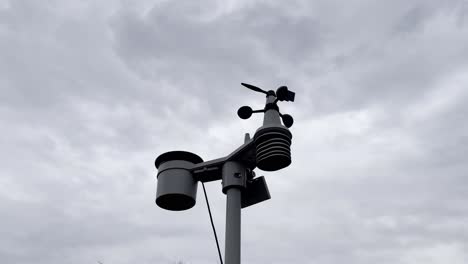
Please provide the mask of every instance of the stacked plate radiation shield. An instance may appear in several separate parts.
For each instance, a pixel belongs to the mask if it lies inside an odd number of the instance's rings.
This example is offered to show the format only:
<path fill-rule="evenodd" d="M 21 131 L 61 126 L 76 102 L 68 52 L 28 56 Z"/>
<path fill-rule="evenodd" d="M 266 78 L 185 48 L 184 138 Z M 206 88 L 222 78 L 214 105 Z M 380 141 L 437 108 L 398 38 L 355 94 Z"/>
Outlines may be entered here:
<path fill-rule="evenodd" d="M 288 166 L 291 164 L 291 152 L 290 148 L 292 140 L 292 134 L 287 128 L 280 126 L 261 127 L 254 135 L 254 139 L 256 150 L 256 155 L 257 167 L 265 171 L 274 171 L 279 170 Z"/>

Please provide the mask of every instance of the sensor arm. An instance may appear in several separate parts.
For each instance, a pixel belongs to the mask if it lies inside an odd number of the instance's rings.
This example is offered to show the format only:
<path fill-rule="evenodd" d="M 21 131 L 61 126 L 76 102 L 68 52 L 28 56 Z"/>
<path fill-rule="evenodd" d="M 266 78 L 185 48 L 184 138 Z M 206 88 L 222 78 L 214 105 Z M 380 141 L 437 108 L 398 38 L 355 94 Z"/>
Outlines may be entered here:
<path fill-rule="evenodd" d="M 194 165 L 194 166 L 191 170 L 194 176 L 197 181 L 206 182 L 214 181 L 219 180 L 222 178 L 221 172 L 223 164 L 227 161 L 226 157 L 222 157 L 224 158 L 220 158 L 200 163 Z"/>
<path fill-rule="evenodd" d="M 197 181 L 206 182 L 214 181 L 222 179 L 222 168 L 224 164 L 228 161 L 240 161 L 244 163 L 246 167 L 252 170 L 255 168 L 255 148 L 253 140 L 249 139 L 242 145 L 226 157 L 216 159 L 200 163 L 195 164 L 190 170 L 194 176 Z"/>

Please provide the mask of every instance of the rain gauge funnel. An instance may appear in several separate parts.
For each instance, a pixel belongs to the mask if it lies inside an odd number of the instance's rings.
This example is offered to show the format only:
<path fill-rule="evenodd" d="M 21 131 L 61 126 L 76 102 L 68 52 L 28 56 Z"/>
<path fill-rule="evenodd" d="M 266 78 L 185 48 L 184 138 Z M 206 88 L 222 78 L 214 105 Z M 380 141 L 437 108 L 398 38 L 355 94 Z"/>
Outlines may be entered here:
<path fill-rule="evenodd" d="M 160 155 L 155 161 L 155 165 L 158 170 L 157 177 L 157 185 L 156 204 L 161 208 L 173 211 L 178 211 L 190 209 L 195 205 L 196 201 L 197 187 L 198 185 L 190 170 L 194 164 L 204 162 L 201 158 L 195 154 L 183 151 L 171 151 Z"/>

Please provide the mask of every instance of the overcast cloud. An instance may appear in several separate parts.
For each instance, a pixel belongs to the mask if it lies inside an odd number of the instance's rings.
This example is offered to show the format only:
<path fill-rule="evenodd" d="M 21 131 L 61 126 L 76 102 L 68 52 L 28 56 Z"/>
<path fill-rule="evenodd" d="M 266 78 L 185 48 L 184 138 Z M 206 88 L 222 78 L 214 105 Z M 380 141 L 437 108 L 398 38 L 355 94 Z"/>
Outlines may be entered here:
<path fill-rule="evenodd" d="M 261 108 L 264 98 L 240 86 L 240 82 L 253 83 L 270 90 L 285 84 L 296 92 L 296 103 L 281 103 L 282 112 L 295 116 L 293 132 L 293 164 L 286 169 L 273 173 L 256 172 L 266 176 L 273 199 L 243 210 L 242 261 L 247 264 L 313 263 L 320 264 L 448 264 L 468 264 L 468 0 L 360 1 L 188 1 L 76 1 L 0 0 L 0 262 L 7 264 L 57 264 L 61 263 L 148 264 L 173 263 L 180 260 L 193 264 L 218 263 L 218 257 L 201 189 L 194 209 L 182 212 L 165 211 L 155 205 L 156 172 L 153 163 L 156 156 L 166 151 L 180 149 L 198 153 L 205 161 L 226 155 L 243 143 L 244 132 L 253 133 L 262 120 L 259 115 L 245 121 L 236 116 L 237 108 L 245 104 Z M 224 249 L 225 198 L 218 181 L 207 185 L 220 241 Z"/>

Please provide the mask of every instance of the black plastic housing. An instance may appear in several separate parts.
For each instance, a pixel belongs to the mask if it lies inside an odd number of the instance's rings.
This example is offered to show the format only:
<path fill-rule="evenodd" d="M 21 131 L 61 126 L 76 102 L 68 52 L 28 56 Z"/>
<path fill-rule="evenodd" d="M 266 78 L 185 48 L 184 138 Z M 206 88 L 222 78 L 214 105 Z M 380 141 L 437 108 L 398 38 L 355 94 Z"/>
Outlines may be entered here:
<path fill-rule="evenodd" d="M 265 127 L 261 128 L 255 133 L 254 138 L 256 153 L 256 163 L 258 168 L 265 171 L 274 171 L 279 170 L 288 166 L 291 164 L 291 152 L 290 148 L 292 140 L 292 134 L 287 128 L 280 126 L 272 126 L 270 127 Z"/>

